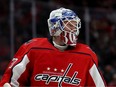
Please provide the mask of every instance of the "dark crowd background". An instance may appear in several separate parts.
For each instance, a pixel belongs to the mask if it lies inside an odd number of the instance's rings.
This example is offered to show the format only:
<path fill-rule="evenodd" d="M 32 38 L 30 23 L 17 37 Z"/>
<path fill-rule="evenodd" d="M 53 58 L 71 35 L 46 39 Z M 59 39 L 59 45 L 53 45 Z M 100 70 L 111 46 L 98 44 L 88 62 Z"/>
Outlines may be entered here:
<path fill-rule="evenodd" d="M 36 31 L 36 37 L 49 37 L 47 21 L 49 14 L 52 10 L 57 8 L 60 7 L 65 7 L 74 10 L 81 19 L 82 24 L 82 28 L 80 30 L 79 41 L 83 43 L 87 43 L 92 49 L 97 54 L 99 62 L 99 67 L 101 70 L 106 81 L 108 86 L 116 86 L 116 0 L 35 0 L 36 12 L 36 21 L 35 25 Z M 15 35 L 14 36 L 13 42 L 14 40 L 14 52 L 16 52 L 21 45 L 25 42 L 33 38 L 32 29 L 32 20 L 33 22 L 32 15 L 32 5 L 31 0 L 14 0 L 14 8 L 13 6 L 14 12 L 14 19 L 13 17 L 14 22 L 13 27 L 14 25 L 14 33 L 12 33 L 11 24 L 10 12 L 11 14 L 10 7 L 10 0 L 0 0 L 0 78 L 1 78 L 9 62 L 12 58 L 11 57 L 11 39 L 12 41 L 11 34 Z M 86 41 L 87 36 L 88 37 L 89 37 L 88 41 Z M 89 27 L 89 30 L 85 30 L 88 29 L 88 28 L 85 27 Z M 88 14 L 85 13 L 89 12 L 88 13 Z"/>

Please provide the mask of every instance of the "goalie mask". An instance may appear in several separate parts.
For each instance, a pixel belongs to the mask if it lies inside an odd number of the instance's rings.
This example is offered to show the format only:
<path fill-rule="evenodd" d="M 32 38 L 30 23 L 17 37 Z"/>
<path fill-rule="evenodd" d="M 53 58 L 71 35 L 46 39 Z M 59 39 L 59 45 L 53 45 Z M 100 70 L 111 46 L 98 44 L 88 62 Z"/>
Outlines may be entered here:
<path fill-rule="evenodd" d="M 67 45 L 74 46 L 76 45 L 79 33 L 79 29 L 81 28 L 81 24 L 80 20 L 76 14 L 71 10 L 70 9 L 60 8 L 61 9 L 53 10 L 50 14 L 50 18 L 49 16 L 48 23 L 49 31 L 51 36 L 59 36 L 63 42 Z"/>

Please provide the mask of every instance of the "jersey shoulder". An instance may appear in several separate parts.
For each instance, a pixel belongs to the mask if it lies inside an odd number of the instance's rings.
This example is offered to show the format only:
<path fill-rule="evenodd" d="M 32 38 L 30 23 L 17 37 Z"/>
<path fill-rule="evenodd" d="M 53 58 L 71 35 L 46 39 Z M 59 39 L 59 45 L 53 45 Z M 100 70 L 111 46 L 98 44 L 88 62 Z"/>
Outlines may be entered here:
<path fill-rule="evenodd" d="M 50 42 L 49 42 L 47 38 L 34 38 L 26 42 L 22 45 L 20 47 L 16 53 L 15 56 L 18 56 L 16 55 L 20 56 L 27 53 L 27 51 L 28 53 L 30 49 L 35 48 L 41 48 L 54 49 L 54 48 Z"/>
<path fill-rule="evenodd" d="M 93 50 L 87 45 L 86 44 L 78 43 L 76 47 L 76 50 L 80 52 L 89 53 L 90 55 L 91 52 L 95 54 Z"/>
<path fill-rule="evenodd" d="M 93 60 L 96 64 L 97 66 L 98 64 L 98 59 L 96 54 L 88 45 L 80 43 L 78 43 L 76 47 L 76 51 L 79 52 L 84 53 L 82 54 L 87 54 L 91 56 Z"/>
<path fill-rule="evenodd" d="M 46 48 L 50 46 L 52 46 L 52 45 L 47 38 L 34 38 L 30 40 L 25 43 L 24 42 L 24 46 L 27 46 L 31 48 L 36 47 L 41 47 Z"/>

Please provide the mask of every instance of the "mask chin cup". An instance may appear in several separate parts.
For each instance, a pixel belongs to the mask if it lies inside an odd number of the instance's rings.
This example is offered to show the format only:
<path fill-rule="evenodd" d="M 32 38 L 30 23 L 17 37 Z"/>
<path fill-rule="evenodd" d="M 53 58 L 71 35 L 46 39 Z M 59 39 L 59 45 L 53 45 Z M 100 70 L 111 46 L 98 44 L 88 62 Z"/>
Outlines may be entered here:
<path fill-rule="evenodd" d="M 75 34 L 71 32 L 63 31 L 60 36 L 62 41 L 67 45 L 74 46 L 76 46 L 77 40 L 78 39 L 76 34 Z"/>

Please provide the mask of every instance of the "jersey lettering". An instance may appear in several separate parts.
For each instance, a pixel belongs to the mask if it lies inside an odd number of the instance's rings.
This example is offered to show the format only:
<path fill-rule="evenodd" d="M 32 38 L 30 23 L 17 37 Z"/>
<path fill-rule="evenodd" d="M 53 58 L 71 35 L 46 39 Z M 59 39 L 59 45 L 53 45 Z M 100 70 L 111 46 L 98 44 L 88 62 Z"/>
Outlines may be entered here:
<path fill-rule="evenodd" d="M 66 76 L 68 73 L 72 65 L 72 63 L 70 63 L 67 68 L 63 75 L 63 76 L 56 75 L 42 74 L 38 74 L 35 76 L 35 80 L 38 81 L 45 81 L 46 86 L 47 85 L 51 82 L 58 82 L 58 86 L 61 87 L 62 86 L 62 82 L 66 83 L 67 84 L 76 85 L 76 86 L 80 84 L 81 80 L 82 79 L 76 78 L 76 77 L 78 73 L 79 72 L 75 71 L 72 77 Z"/>

